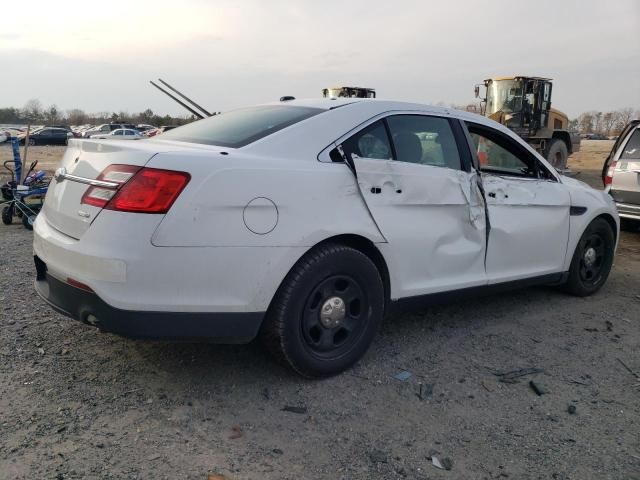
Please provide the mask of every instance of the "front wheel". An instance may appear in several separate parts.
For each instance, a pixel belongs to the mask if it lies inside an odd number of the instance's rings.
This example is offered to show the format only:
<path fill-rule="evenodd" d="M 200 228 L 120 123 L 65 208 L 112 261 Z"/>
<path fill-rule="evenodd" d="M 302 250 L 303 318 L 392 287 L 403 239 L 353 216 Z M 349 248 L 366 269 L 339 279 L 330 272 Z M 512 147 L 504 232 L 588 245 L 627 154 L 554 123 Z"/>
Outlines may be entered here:
<path fill-rule="evenodd" d="M 552 165 L 556 170 L 565 170 L 566 168 L 568 156 L 568 150 L 567 146 L 563 140 L 557 138 L 552 140 L 548 150 L 547 159 Z"/>
<path fill-rule="evenodd" d="M 261 334 L 267 349 L 278 359 L 300 374 L 307 377 L 324 377 L 340 373 L 351 366 L 362 357 L 369 347 L 382 321 L 384 310 L 384 287 L 376 265 L 362 252 L 347 246 L 336 244 L 327 244 L 318 247 L 306 254 L 292 269 L 284 280 L 271 304 Z"/>
<path fill-rule="evenodd" d="M 8 225 L 12 224 L 13 218 L 13 205 L 9 205 L 11 206 L 5 206 L 2 211 L 2 220 L 3 224 Z"/>
<path fill-rule="evenodd" d="M 36 140 L 32 138 L 30 138 L 28 142 L 29 146 L 35 146 L 36 144 Z"/>
<path fill-rule="evenodd" d="M 588 296 L 598 291 L 608 278 L 613 262 L 615 243 L 614 233 L 608 222 L 602 218 L 596 218 L 586 229 L 576 247 L 570 267 L 568 280 L 565 287 L 568 292 L 577 296 Z"/>
<path fill-rule="evenodd" d="M 24 227 L 28 230 L 33 230 L 33 224 L 36 218 L 36 215 L 23 214 L 22 219 L 22 223 Z"/>

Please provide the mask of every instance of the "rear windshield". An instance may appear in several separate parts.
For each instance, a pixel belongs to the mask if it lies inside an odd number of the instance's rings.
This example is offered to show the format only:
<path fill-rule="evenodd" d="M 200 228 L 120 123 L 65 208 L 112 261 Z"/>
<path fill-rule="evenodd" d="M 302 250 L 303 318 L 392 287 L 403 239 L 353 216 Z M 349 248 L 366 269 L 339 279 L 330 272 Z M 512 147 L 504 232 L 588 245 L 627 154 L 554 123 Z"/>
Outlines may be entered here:
<path fill-rule="evenodd" d="M 636 129 L 627 143 L 624 148 L 624 150 L 620 158 L 624 160 L 625 159 L 640 159 L 640 129 Z"/>
<path fill-rule="evenodd" d="M 162 139 L 238 148 L 246 145 L 296 123 L 311 117 L 323 111 L 323 109 L 294 106 L 268 105 L 239 109 L 220 114 L 180 127 L 171 130 L 162 134 Z"/>

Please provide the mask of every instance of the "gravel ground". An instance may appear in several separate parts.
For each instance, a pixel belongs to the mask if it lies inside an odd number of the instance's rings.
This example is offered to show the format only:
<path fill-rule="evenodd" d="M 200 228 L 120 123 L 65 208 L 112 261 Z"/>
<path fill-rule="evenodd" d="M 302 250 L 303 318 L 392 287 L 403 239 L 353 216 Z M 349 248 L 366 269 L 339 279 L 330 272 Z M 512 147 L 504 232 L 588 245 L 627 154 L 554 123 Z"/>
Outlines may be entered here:
<path fill-rule="evenodd" d="M 71 478 L 205 479 L 215 472 L 229 479 L 621 479 L 640 479 L 640 379 L 626 369 L 640 374 L 640 232 L 623 232 L 612 276 L 597 296 L 574 298 L 548 288 L 536 288 L 398 314 L 388 319 L 369 353 L 351 372 L 323 381 L 304 381 L 271 362 L 257 345 L 229 346 L 131 341 L 103 333 L 52 312 L 34 295 L 32 285 L 31 233 L 17 225 L 1 228 L 2 252 L 0 286 L 0 479 Z M 533 367 L 542 370 L 510 380 L 495 373 Z M 539 397 L 528 384 L 532 380 L 546 391 Z M 432 465 L 432 455 L 452 470 L 441 470 Z M 403 370 L 412 374 L 405 382 L 392 377 Z"/>

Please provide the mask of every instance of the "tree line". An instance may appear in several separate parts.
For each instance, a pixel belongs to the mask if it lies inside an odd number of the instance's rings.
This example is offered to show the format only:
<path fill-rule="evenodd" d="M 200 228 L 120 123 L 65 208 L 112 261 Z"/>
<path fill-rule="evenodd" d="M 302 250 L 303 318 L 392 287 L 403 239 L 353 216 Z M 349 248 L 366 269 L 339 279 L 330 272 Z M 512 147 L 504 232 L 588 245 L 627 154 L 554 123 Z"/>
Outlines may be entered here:
<path fill-rule="evenodd" d="M 630 120 L 640 118 L 640 110 L 634 110 L 631 108 L 625 108 L 607 112 L 591 111 L 585 112 L 570 121 L 570 129 L 577 131 L 583 134 L 600 134 L 608 136 L 618 135 Z"/>
<path fill-rule="evenodd" d="M 31 99 L 22 108 L 10 107 L 0 108 L 0 124 L 18 124 L 73 125 L 96 124 L 116 122 L 139 124 L 149 124 L 157 126 L 166 125 L 182 125 L 198 119 L 192 115 L 181 116 L 159 115 L 148 109 L 138 113 L 130 113 L 125 111 L 115 112 L 109 112 L 89 113 L 77 108 L 61 111 L 55 104 L 45 108 L 38 99 Z"/>

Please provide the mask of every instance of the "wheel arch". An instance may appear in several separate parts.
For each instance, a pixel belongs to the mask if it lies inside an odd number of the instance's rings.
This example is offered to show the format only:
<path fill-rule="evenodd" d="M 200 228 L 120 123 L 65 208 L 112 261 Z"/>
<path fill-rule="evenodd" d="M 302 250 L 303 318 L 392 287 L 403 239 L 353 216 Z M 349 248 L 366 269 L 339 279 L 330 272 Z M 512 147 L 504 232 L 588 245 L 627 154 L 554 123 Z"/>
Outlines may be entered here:
<path fill-rule="evenodd" d="M 385 311 L 390 303 L 391 294 L 390 275 L 386 260 L 373 241 L 362 235 L 348 233 L 350 234 L 337 234 L 326 238 L 307 248 L 291 265 L 287 272 L 282 278 L 273 294 L 269 303 L 269 310 L 282 285 L 298 263 L 307 255 L 315 249 L 327 244 L 336 244 L 348 246 L 362 253 L 370 259 L 376 267 L 381 277 L 383 283 L 385 299 Z"/>
<path fill-rule="evenodd" d="M 608 222 L 613 232 L 615 244 L 617 245 L 619 232 L 618 231 L 618 225 L 612 215 L 608 213 L 601 213 L 593 218 L 588 225 L 597 219 L 601 218 Z"/>

